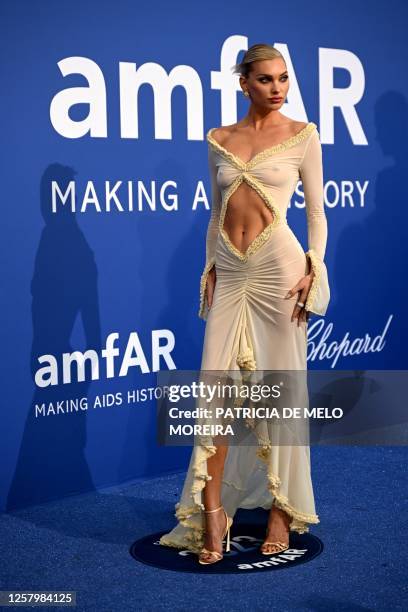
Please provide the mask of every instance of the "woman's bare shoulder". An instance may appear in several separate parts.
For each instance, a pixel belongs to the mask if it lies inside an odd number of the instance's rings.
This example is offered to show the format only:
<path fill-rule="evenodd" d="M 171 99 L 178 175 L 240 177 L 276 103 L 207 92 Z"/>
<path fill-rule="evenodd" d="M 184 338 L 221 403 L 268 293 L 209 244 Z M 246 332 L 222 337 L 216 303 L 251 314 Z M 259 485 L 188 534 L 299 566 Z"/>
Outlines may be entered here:
<path fill-rule="evenodd" d="M 293 132 L 294 136 L 295 135 L 302 130 L 308 125 L 308 122 L 304 122 L 298 121 L 293 120 L 291 123 L 291 128 Z"/>
<path fill-rule="evenodd" d="M 237 127 L 237 123 L 232 125 L 224 126 L 217 127 L 212 129 L 211 134 L 212 138 L 218 142 L 218 144 L 223 145 L 223 144 L 228 137 L 232 134 Z"/>

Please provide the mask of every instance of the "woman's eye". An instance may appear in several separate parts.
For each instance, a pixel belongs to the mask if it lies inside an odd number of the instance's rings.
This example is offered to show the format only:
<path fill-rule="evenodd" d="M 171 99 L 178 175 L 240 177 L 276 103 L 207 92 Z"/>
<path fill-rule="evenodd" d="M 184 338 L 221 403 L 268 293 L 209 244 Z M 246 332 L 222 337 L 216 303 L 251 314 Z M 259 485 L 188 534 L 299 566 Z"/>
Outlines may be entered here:
<path fill-rule="evenodd" d="M 258 80 L 263 83 L 269 80 L 267 77 L 263 77 Z M 287 74 L 286 76 L 281 77 L 280 81 L 281 80 L 286 81 L 288 78 Z"/>

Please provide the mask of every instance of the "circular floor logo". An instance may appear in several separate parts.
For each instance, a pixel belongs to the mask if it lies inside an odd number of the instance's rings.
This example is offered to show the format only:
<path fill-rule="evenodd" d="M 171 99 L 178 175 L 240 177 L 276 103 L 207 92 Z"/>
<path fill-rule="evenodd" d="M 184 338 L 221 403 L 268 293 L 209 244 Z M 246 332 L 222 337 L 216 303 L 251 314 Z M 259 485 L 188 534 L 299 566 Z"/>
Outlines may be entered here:
<path fill-rule="evenodd" d="M 180 572 L 221 573 L 249 573 L 282 569 L 310 561 L 321 553 L 323 549 L 323 545 L 320 539 L 309 533 L 301 534 L 290 532 L 289 549 L 283 552 L 267 555 L 262 554 L 259 548 L 264 540 L 265 532 L 265 526 L 243 523 L 234 524 L 231 528 L 231 549 L 229 553 L 224 552 L 224 557 L 221 561 L 211 565 L 199 565 L 197 555 L 191 551 L 162 546 L 158 542 L 163 532 L 152 534 L 134 542 L 130 548 L 131 555 L 138 561 L 160 568 Z"/>

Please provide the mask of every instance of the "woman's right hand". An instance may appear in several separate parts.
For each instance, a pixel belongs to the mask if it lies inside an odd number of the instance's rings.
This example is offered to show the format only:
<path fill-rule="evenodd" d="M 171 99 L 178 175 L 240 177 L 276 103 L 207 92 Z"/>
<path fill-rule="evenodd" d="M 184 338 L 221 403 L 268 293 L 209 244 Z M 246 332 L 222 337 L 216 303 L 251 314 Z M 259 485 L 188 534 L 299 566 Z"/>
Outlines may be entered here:
<path fill-rule="evenodd" d="M 207 282 L 206 284 L 207 292 L 206 290 L 208 308 L 211 308 L 213 300 L 213 296 L 215 288 L 216 280 L 216 273 L 215 266 L 213 266 L 213 267 L 208 274 L 207 278 Z"/>

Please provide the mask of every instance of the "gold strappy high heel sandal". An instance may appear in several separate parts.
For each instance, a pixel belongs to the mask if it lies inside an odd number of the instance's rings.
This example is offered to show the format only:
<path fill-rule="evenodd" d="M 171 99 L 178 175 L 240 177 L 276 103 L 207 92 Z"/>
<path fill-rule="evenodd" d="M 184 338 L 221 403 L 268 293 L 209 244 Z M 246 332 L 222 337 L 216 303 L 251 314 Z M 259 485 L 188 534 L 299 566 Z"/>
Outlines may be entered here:
<path fill-rule="evenodd" d="M 230 529 L 233 522 L 232 518 L 228 516 L 225 510 L 222 505 L 217 508 L 213 510 L 204 510 L 205 513 L 212 513 L 217 511 L 222 508 L 224 512 L 226 519 L 226 527 L 222 537 L 222 541 L 227 535 L 226 548 L 226 552 L 230 552 Z M 212 555 L 215 559 L 210 561 L 205 561 L 199 558 L 199 564 L 211 564 L 222 560 L 223 555 L 217 551 L 211 551 L 203 547 L 200 552 L 200 554 Z"/>
<path fill-rule="evenodd" d="M 289 545 L 283 542 L 277 541 L 272 542 L 266 541 L 264 542 L 263 542 L 262 546 L 267 545 L 271 545 L 275 546 L 276 549 L 272 551 L 265 551 L 261 550 L 260 552 L 265 555 L 270 555 L 277 554 L 286 550 L 289 549 Z"/>
<path fill-rule="evenodd" d="M 284 542 L 280 541 L 264 541 L 260 548 L 260 552 L 265 555 L 270 555 L 277 554 L 284 551 L 289 549 L 289 543 Z M 267 552 L 261 549 L 265 545 L 271 545 L 275 547 L 275 550 Z M 288 521 L 289 517 L 286 513 L 286 522 L 288 522 L 288 527 L 287 525 L 288 532 L 289 536 L 289 530 L 290 520 Z M 280 510 L 278 511 L 281 513 L 284 511 Z M 267 529 L 266 534 L 267 536 L 268 531 Z"/>

